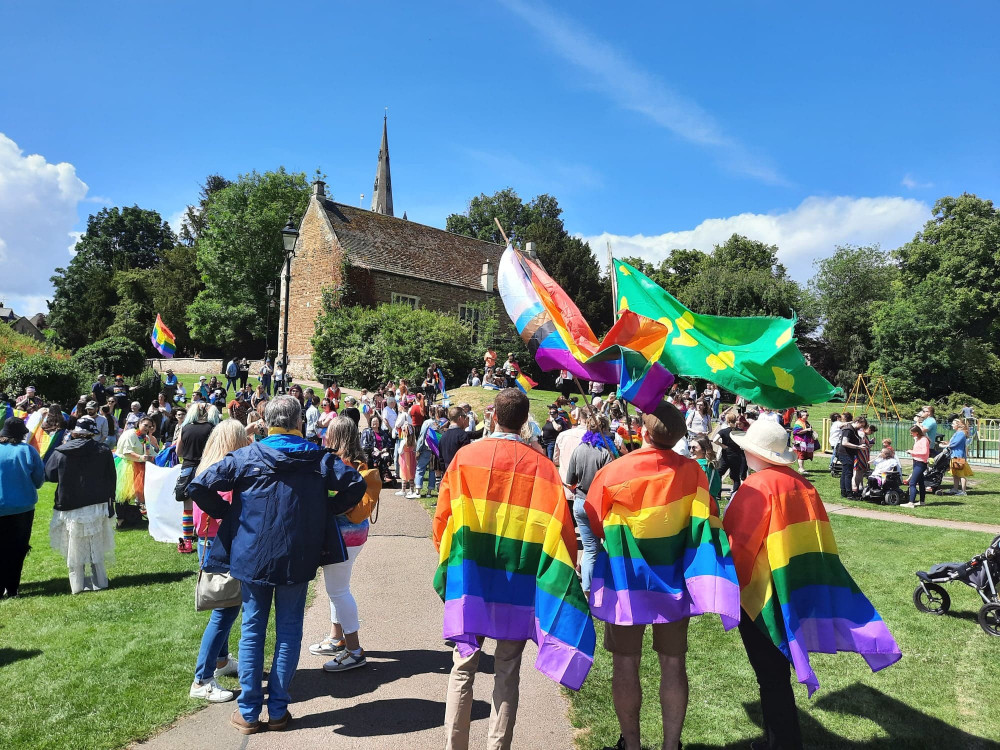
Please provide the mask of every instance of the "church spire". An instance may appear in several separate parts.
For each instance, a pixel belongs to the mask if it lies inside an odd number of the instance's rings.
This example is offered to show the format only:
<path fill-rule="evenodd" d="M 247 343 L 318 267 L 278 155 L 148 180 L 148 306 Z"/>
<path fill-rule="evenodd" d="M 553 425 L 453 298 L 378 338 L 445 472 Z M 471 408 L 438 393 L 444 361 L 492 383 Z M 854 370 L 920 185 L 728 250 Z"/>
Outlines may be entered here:
<path fill-rule="evenodd" d="M 374 186 L 371 208 L 372 212 L 393 216 L 393 205 L 387 134 L 387 115 L 384 116 L 383 131 Z"/>

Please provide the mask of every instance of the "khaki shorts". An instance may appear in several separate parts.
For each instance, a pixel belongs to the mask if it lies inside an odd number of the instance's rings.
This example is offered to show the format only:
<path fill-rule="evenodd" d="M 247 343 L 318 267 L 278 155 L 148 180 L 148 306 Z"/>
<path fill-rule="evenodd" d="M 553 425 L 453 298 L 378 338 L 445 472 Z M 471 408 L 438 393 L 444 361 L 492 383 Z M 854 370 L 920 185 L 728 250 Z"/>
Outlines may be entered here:
<path fill-rule="evenodd" d="M 606 622 L 604 636 L 604 648 L 614 654 L 635 656 L 641 654 L 644 634 L 647 625 L 616 625 Z M 689 617 L 672 623 L 658 623 L 652 625 L 652 640 L 653 650 L 660 654 L 670 656 L 683 656 L 687 650 L 687 637 Z"/>

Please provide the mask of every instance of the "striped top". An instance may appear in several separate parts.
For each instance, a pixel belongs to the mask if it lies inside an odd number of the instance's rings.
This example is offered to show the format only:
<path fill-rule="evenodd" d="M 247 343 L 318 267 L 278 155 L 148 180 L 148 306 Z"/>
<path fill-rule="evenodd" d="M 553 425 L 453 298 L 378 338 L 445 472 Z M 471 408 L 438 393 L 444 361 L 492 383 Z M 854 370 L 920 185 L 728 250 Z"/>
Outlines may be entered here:
<path fill-rule="evenodd" d="M 807 685 L 810 696 L 820 685 L 811 667 L 808 653 L 860 652 L 874 672 L 899 661 L 902 653 L 880 616 L 841 563 L 825 507 L 813 485 L 789 468 L 776 466 L 754 473 L 745 481 L 726 510 L 724 526 L 728 535 L 741 587 L 741 603 L 746 614 L 765 633 L 793 664 L 798 681 Z"/>
<path fill-rule="evenodd" d="M 710 497 L 707 477 L 698 463 L 669 450 L 661 450 L 648 446 L 621 457 L 598 472 L 587 495 L 586 510 L 595 536 L 606 539 L 594 569 L 590 606 L 593 614 L 603 621 L 622 625 L 664 623 L 710 612 L 719 614 L 727 631 L 739 623 L 739 589 L 734 565 L 714 500 Z"/>
<path fill-rule="evenodd" d="M 479 648 L 478 638 L 536 641 L 539 648 L 535 667 L 546 676 L 574 690 L 579 689 L 592 666 L 596 634 L 576 572 L 576 534 L 555 465 L 538 452 L 513 439 L 488 438 L 459 449 L 444 476 L 433 525 L 433 537 L 440 554 L 434 585 L 445 604 L 443 638 L 454 640 L 461 655 L 467 656 Z"/>

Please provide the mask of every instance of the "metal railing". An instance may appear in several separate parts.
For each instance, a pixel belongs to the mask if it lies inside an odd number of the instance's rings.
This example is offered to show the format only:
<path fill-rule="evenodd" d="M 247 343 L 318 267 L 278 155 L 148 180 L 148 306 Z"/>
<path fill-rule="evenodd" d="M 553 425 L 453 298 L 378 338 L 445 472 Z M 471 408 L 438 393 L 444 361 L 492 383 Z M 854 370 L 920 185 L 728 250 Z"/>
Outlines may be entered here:
<path fill-rule="evenodd" d="M 1000 419 L 973 419 L 969 421 L 972 434 L 967 444 L 968 461 L 972 464 L 987 466 L 1000 467 Z M 898 457 L 908 457 L 913 440 L 909 432 L 914 422 L 894 421 L 872 421 L 879 429 L 874 435 L 873 455 L 880 450 L 882 439 L 890 438 Z M 824 451 L 830 451 L 830 428 L 832 423 L 827 417 L 822 420 L 822 447 Z M 949 424 L 938 423 L 938 435 L 944 435 L 946 442 L 954 433 Z"/>

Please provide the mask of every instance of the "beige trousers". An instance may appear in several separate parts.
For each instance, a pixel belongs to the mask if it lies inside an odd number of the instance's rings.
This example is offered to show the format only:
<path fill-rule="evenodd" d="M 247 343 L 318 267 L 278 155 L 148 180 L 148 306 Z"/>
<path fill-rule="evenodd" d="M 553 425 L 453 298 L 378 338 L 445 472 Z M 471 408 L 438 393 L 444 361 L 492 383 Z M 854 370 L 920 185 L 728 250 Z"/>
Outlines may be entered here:
<path fill-rule="evenodd" d="M 495 654 L 493 699 L 488 732 L 488 750 L 509 750 L 512 740 L 519 698 L 520 665 L 525 641 L 498 640 Z M 453 666 L 449 679 L 445 719 L 446 740 L 444 750 L 467 750 L 469 746 L 469 737 L 473 699 L 473 686 L 478 666 L 481 650 L 464 659 L 456 649 L 453 654 Z"/>

